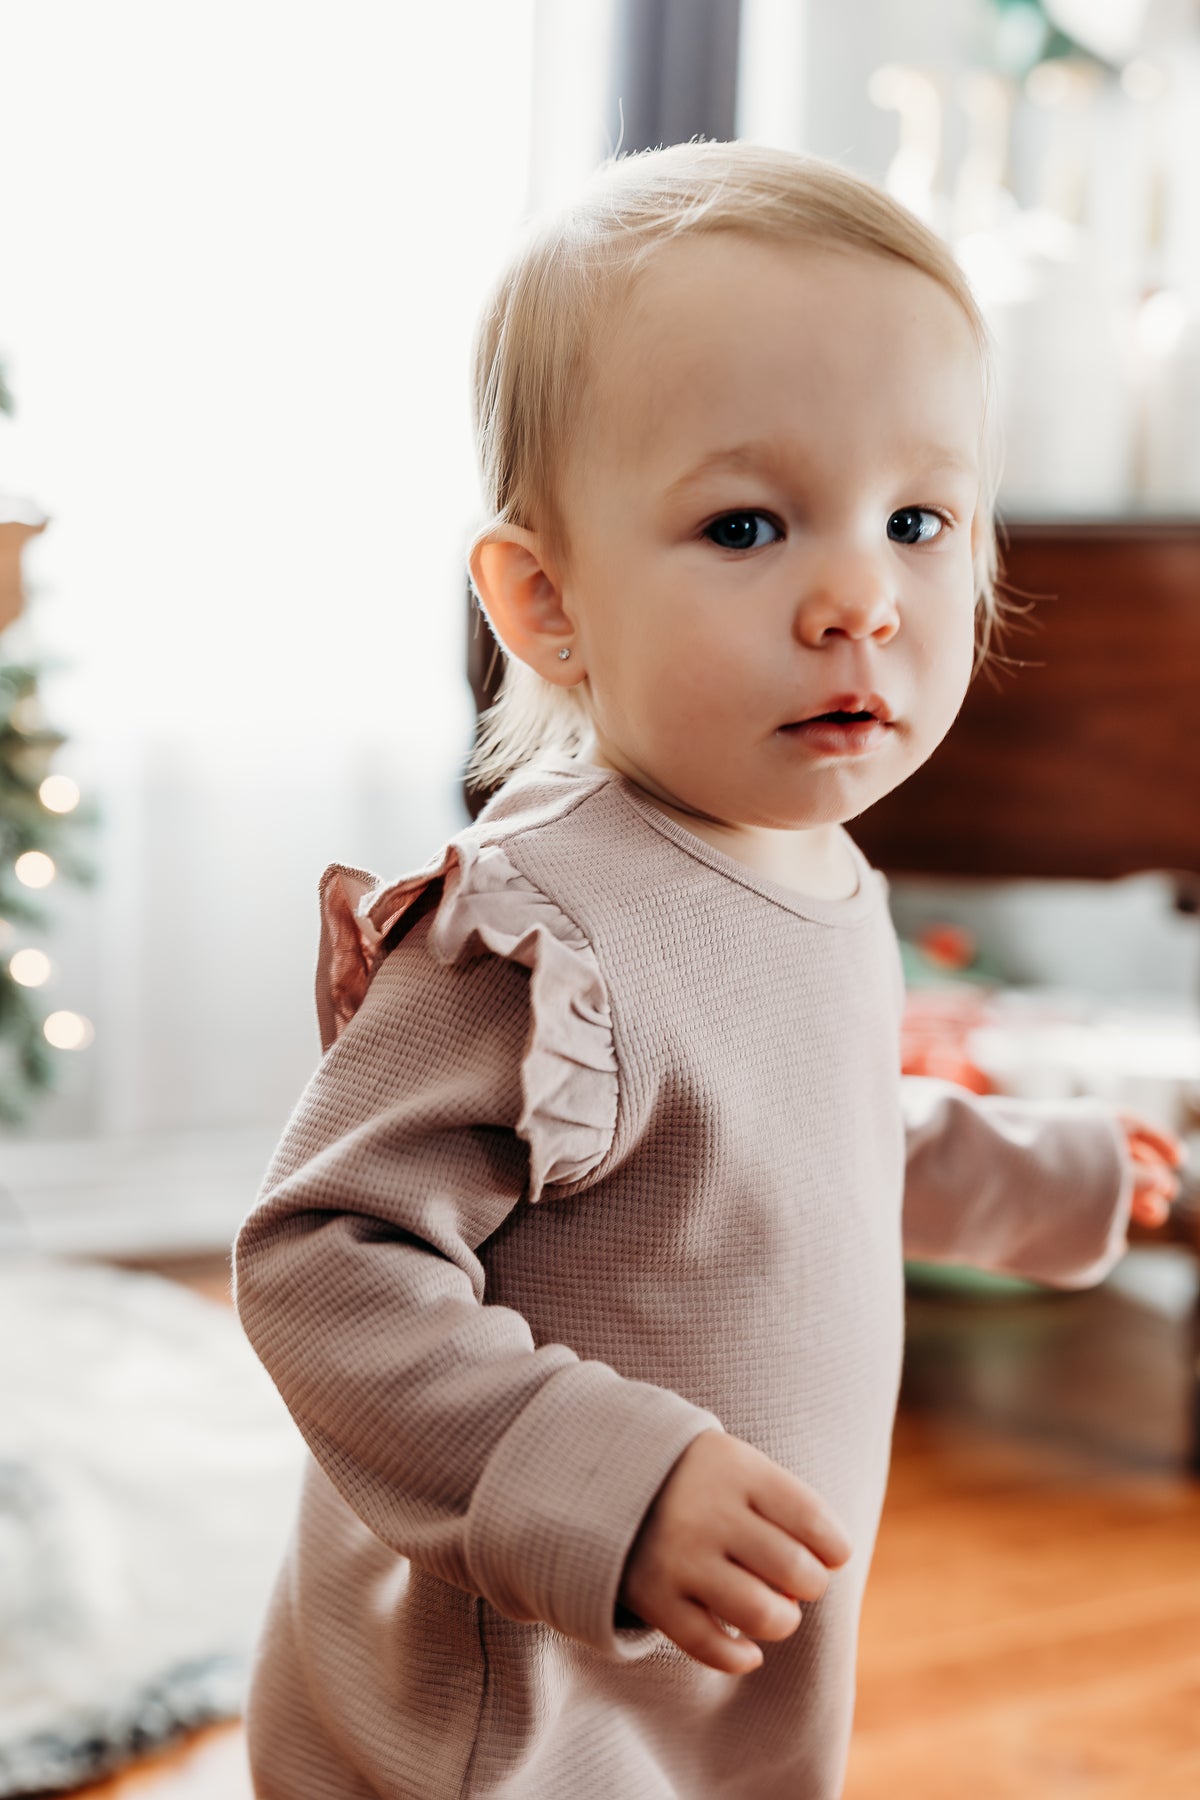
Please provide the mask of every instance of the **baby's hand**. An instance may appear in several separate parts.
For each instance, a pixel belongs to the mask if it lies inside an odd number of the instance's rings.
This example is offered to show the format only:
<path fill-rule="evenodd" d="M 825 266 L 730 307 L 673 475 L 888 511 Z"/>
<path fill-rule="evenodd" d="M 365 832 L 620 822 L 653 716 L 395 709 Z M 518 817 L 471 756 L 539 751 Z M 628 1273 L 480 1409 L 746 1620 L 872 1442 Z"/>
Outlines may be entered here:
<path fill-rule="evenodd" d="M 1133 1113 L 1118 1110 L 1117 1119 L 1125 1133 L 1128 1158 L 1134 1169 L 1135 1184 L 1131 1205 L 1131 1216 L 1138 1223 L 1152 1228 L 1166 1221 L 1172 1202 L 1179 1196 L 1180 1178 L 1175 1172 L 1184 1162 L 1184 1147 L 1172 1134 L 1148 1123 Z"/>
<path fill-rule="evenodd" d="M 811 1488 L 742 1439 L 711 1429 L 700 1433 L 679 1458 L 643 1521 L 628 1558 L 617 1600 L 647 1624 L 655 1626 L 693 1658 L 720 1671 L 738 1674 L 757 1668 L 764 1659 L 758 1645 L 726 1635 L 717 1618 L 754 1638 L 781 1640 L 797 1629 L 802 1612 L 796 1600 L 817 1600 L 828 1587 L 828 1568 L 842 1566 L 852 1553 L 849 1541 L 828 1508 Z"/>

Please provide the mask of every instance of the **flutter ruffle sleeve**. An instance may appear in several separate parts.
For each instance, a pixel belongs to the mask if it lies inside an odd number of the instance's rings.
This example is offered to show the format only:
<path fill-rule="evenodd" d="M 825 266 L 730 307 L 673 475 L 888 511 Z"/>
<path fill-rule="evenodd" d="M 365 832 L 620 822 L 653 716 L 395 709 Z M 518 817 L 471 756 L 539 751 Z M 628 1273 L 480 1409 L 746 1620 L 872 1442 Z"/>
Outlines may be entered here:
<path fill-rule="evenodd" d="M 394 1552 L 518 1622 L 546 1624 L 620 1662 L 650 1654 L 660 1634 L 618 1608 L 623 1569 L 647 1511 L 678 1458 L 699 1431 L 724 1428 L 719 1418 L 674 1390 L 633 1378 L 564 1342 L 536 1341 L 528 1319 L 491 1289 L 486 1246 L 524 1201 L 566 1196 L 598 1166 L 613 1139 L 619 1075 L 605 982 L 590 943 L 553 901 L 526 881 L 501 849 L 457 839 L 423 871 L 383 885 L 366 871 L 333 864 L 321 879 L 322 927 L 316 984 L 324 1054 L 292 1114 L 234 1250 L 234 1297 L 242 1324 L 321 1468 L 359 1519 Z"/>
<path fill-rule="evenodd" d="M 418 915 L 437 904 L 427 946 L 434 957 L 448 967 L 489 953 L 528 968 L 532 1023 L 521 1066 L 523 1104 L 515 1128 L 530 1150 L 528 1200 L 538 1202 L 546 1185 L 577 1183 L 598 1165 L 611 1144 L 616 1123 L 618 1080 L 609 998 L 595 955 L 586 936 L 558 906 L 515 868 L 500 846 L 451 841 L 424 869 L 386 884 L 362 869 L 332 863 L 320 878 L 321 932 L 316 979 L 316 1000 L 323 1050 L 327 1050 L 360 1006 L 378 966 Z"/>

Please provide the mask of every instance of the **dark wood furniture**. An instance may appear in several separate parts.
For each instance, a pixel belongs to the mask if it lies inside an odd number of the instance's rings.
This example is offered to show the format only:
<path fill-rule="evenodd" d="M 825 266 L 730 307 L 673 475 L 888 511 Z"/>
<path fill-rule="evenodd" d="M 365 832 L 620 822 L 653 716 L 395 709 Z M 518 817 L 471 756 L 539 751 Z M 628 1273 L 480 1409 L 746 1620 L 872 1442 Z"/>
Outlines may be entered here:
<path fill-rule="evenodd" d="M 1004 592 L 1025 610 L 1001 639 L 1002 661 L 979 674 L 948 737 L 918 773 L 849 827 L 871 861 L 891 875 L 1104 880 L 1152 870 L 1170 875 L 1180 911 L 1200 913 L 1200 519 L 1063 524 L 1010 522 L 1005 531 Z M 1200 1259 L 1200 1202 L 1192 1184 L 1159 1232 L 1131 1226 L 1131 1243 L 1181 1243 Z M 1195 1368 L 1191 1467 L 1200 1472 L 1200 1299 L 1186 1352 Z"/>
<path fill-rule="evenodd" d="M 1192 523 L 1055 525 L 1011 524 L 1004 559 L 1004 591 L 1026 610 L 1001 637 L 1001 650 L 1016 666 L 984 665 L 948 737 L 918 773 L 854 823 L 852 834 L 885 871 L 998 877 L 1106 879 L 1149 870 L 1175 872 L 1183 903 L 1195 905 L 1200 879 L 1200 518 Z"/>

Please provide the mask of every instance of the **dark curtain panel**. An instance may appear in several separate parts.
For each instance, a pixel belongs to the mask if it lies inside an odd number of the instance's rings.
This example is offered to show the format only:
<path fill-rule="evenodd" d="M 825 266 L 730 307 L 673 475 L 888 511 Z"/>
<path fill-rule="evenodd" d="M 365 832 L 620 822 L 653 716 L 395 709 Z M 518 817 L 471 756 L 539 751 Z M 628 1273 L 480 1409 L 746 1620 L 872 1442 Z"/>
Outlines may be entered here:
<path fill-rule="evenodd" d="M 619 143 L 621 153 L 686 141 L 698 135 L 724 141 L 735 136 L 740 0 L 619 0 L 607 123 L 614 146 Z"/>
<path fill-rule="evenodd" d="M 614 52 L 605 122 L 607 141 L 597 144 L 596 160 L 599 164 L 612 146 L 620 155 L 695 138 L 729 140 L 735 136 L 740 0 L 617 0 Z M 503 658 L 467 584 L 467 672 L 478 715 L 494 702 L 503 671 Z M 471 818 L 478 816 L 490 793 L 465 787 L 463 793 Z"/>

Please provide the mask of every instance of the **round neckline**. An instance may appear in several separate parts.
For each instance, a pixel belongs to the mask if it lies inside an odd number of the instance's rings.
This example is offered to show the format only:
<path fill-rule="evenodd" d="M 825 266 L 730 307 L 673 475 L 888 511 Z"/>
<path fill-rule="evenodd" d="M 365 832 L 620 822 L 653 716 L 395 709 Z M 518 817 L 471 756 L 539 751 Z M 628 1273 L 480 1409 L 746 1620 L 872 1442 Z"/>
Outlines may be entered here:
<path fill-rule="evenodd" d="M 650 796 L 622 772 L 564 758 L 546 766 L 548 772 L 594 779 L 594 788 L 611 785 L 625 804 L 633 808 L 646 823 L 694 859 L 786 911 L 815 922 L 837 926 L 857 924 L 870 913 L 878 900 L 879 876 L 852 837 L 842 830 L 859 878 L 854 894 L 838 898 L 807 895 L 776 881 L 745 864 L 690 831 L 659 809 Z"/>

